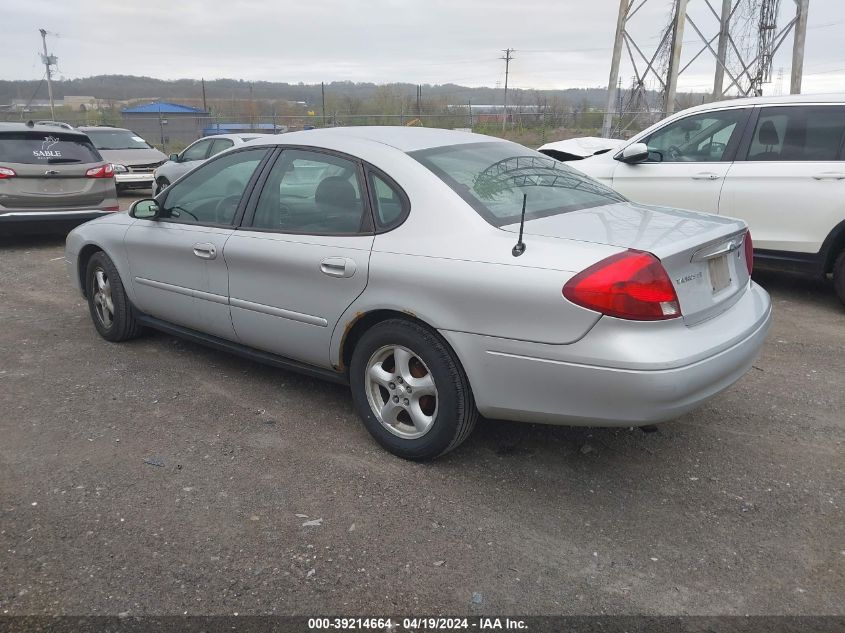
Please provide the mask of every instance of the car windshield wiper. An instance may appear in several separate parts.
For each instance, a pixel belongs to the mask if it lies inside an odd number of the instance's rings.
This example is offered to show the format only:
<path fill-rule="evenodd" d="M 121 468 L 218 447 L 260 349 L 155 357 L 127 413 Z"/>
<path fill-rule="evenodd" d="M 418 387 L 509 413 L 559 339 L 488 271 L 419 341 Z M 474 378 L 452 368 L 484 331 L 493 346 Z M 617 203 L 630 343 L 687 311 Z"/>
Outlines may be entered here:
<path fill-rule="evenodd" d="M 71 163 L 76 163 L 83 162 L 79 159 L 73 158 L 49 158 L 47 161 L 48 164 Z"/>

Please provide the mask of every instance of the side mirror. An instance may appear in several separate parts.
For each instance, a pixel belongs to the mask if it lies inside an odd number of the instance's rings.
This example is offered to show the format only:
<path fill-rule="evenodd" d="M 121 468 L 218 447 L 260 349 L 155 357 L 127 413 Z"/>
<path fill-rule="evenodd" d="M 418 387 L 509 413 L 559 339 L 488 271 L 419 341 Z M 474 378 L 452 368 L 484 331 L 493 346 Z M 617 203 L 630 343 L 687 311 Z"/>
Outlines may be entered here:
<path fill-rule="evenodd" d="M 620 153 L 615 156 L 616 159 L 629 164 L 634 164 L 642 162 L 648 159 L 649 155 L 649 149 L 645 143 L 634 143 L 624 148 Z"/>
<path fill-rule="evenodd" d="M 169 155 L 169 160 L 173 162 L 179 162 L 179 154 L 177 153 L 173 153 Z"/>
<path fill-rule="evenodd" d="M 161 210 L 157 202 L 152 199 L 143 199 L 135 202 L 130 208 L 129 215 L 134 218 L 139 219 L 146 219 L 153 220 L 158 218 Z"/>

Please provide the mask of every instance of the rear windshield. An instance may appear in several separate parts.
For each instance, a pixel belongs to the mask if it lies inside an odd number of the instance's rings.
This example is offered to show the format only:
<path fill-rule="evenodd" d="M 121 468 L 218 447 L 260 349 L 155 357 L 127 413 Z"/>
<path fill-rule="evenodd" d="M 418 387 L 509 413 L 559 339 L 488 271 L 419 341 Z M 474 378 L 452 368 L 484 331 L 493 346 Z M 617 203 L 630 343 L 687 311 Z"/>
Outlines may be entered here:
<path fill-rule="evenodd" d="M 439 177 L 492 225 L 503 226 L 520 221 L 524 195 L 526 195 L 526 219 L 534 219 L 626 200 L 623 196 L 558 161 L 517 144 L 506 142 L 489 142 L 448 146 L 413 152 L 409 154 Z"/>
<path fill-rule="evenodd" d="M 141 149 L 149 149 L 150 145 L 142 138 L 138 136 L 133 132 L 126 130 L 87 130 L 86 134 L 90 137 L 97 149 L 104 150 Z"/>
<path fill-rule="evenodd" d="M 0 163 L 37 164 L 85 163 L 101 162 L 102 158 L 88 139 L 84 136 L 64 134 L 57 130 L 48 132 L 38 131 L 4 132 L 0 134 Z"/>

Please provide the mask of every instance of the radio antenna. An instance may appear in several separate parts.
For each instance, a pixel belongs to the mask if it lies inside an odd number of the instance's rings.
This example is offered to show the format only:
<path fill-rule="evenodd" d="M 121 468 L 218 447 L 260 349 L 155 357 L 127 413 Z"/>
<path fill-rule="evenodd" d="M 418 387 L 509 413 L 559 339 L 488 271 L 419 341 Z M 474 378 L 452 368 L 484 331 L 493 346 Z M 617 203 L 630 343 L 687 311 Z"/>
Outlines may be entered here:
<path fill-rule="evenodd" d="M 517 244 L 512 248 L 512 254 L 515 258 L 520 256 L 526 251 L 526 245 L 523 241 L 523 233 L 527 199 L 527 193 L 523 193 L 523 200 L 519 233 Z"/>

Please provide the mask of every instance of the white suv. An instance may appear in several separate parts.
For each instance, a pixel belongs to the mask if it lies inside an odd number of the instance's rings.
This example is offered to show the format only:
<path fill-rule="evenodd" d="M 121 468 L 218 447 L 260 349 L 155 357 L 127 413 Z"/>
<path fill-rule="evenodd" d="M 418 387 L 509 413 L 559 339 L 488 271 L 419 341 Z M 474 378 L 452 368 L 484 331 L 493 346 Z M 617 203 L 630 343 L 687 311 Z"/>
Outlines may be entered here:
<path fill-rule="evenodd" d="M 658 123 L 630 139 L 620 149 L 570 162 L 571 166 L 613 187 L 634 201 L 692 209 L 740 218 L 748 222 L 754 241 L 755 262 L 818 275 L 831 275 L 839 298 L 845 303 L 845 95 L 797 95 L 785 97 L 761 97 L 711 103 L 687 109 Z"/>

